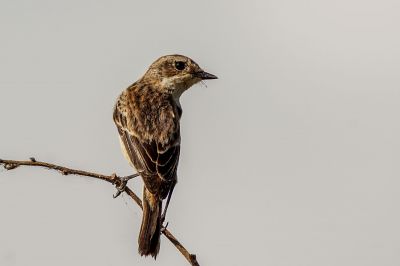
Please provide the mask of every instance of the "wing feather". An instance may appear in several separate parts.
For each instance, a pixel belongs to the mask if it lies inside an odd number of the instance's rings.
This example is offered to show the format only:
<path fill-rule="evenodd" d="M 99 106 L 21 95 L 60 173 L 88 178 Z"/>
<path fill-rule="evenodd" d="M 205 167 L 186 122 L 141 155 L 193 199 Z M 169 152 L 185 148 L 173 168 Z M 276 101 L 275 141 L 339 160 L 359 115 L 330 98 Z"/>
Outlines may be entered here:
<path fill-rule="evenodd" d="M 177 136 L 166 144 L 160 144 L 155 141 L 147 142 L 140 141 L 139 138 L 132 133 L 133 128 L 128 128 L 127 123 L 127 119 L 123 113 L 117 108 L 115 108 L 114 115 L 114 120 L 121 138 L 123 144 L 130 160 L 135 167 L 140 173 L 149 191 L 154 194 L 160 194 L 162 198 L 166 198 L 171 182 L 176 180 L 177 169 L 179 160 L 180 146 L 179 133 L 174 135 Z"/>

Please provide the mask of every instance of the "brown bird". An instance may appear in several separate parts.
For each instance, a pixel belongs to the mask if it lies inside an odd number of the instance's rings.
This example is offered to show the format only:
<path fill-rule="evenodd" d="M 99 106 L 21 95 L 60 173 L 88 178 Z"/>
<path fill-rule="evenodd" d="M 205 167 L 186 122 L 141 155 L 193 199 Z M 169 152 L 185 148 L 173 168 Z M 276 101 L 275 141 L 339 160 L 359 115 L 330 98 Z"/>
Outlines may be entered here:
<path fill-rule="evenodd" d="M 119 132 L 122 149 L 126 158 L 138 173 L 122 180 L 124 185 L 130 178 L 140 175 L 144 181 L 143 198 L 143 215 L 138 242 L 140 255 L 150 255 L 156 258 L 160 245 L 160 235 L 162 226 L 173 190 L 177 180 L 177 169 L 180 151 L 180 120 L 182 111 L 179 99 L 182 93 L 193 85 L 205 79 L 216 79 L 217 77 L 204 71 L 190 58 L 180 55 L 168 55 L 160 58 L 151 65 L 143 77 L 124 90 L 118 99 L 113 114 L 113 118 Z M 162 213 L 162 201 L 167 198 L 165 207 Z M 121 186 L 116 196 L 125 188 Z"/>

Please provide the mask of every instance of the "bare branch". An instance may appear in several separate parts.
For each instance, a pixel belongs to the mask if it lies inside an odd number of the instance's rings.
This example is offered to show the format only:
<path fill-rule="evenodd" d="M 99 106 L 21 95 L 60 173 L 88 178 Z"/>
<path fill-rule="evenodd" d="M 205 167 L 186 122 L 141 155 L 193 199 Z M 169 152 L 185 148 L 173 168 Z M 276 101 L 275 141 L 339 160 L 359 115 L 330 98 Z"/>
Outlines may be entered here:
<path fill-rule="evenodd" d="M 21 166 L 30 166 L 43 167 L 49 169 L 55 170 L 59 172 L 64 175 L 76 175 L 97 178 L 108 182 L 116 186 L 120 186 L 121 181 L 116 174 L 108 175 L 99 174 L 91 172 L 69 168 L 45 162 L 37 161 L 32 156 L 29 161 L 10 160 L 6 160 L 0 159 L 0 164 L 7 170 L 12 170 L 17 168 Z M 198 266 L 199 264 L 196 259 L 196 255 L 189 253 L 187 249 L 178 241 L 168 229 L 163 228 L 162 233 L 165 237 L 169 239 L 172 244 L 176 247 L 187 260 L 191 265 Z M 138 206 L 142 209 L 142 202 L 140 198 L 130 189 L 126 185 L 125 192 L 135 201 Z"/>

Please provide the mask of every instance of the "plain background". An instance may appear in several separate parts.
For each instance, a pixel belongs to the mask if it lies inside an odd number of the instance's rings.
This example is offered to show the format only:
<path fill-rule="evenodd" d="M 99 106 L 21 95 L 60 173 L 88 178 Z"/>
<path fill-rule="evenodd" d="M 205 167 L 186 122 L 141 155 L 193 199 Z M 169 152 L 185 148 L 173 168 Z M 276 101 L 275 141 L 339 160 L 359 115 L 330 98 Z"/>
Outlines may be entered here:
<path fill-rule="evenodd" d="M 37 159 L 102 173 L 127 175 L 133 173 L 120 150 L 116 129 L 112 121 L 112 109 L 119 93 L 142 75 L 150 64 L 161 55 L 175 53 L 188 55 L 208 71 L 219 76 L 219 80 L 207 82 L 207 86 L 197 85 L 183 95 L 182 148 L 178 182 L 168 214 L 169 228 L 190 251 L 197 254 L 201 265 L 374 266 L 400 265 L 400 165 L 400 103 L 400 31 L 400 2 L 396 0 L 368 1 L 345 0 L 333 1 L 131 1 L 0 1 L 0 135 L 0 158 L 26 159 L 34 155 Z M 10 172 L 0 170 L 0 265 L 186 265 L 186 261 L 170 242 L 163 238 L 158 259 L 142 258 L 137 253 L 137 238 L 141 217 L 140 209 L 126 196 L 113 200 L 114 188 L 107 183 L 89 178 L 66 176 L 42 169 L 23 168 Z M 140 179 L 130 182 L 130 186 L 141 195 Z"/>

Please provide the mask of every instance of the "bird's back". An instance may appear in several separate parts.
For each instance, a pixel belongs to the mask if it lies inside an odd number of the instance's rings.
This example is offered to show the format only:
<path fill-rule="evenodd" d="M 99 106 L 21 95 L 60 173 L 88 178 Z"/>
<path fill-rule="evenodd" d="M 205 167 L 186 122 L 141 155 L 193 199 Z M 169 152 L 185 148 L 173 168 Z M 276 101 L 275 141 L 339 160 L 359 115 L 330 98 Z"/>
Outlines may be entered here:
<path fill-rule="evenodd" d="M 176 172 L 179 158 L 180 146 L 179 121 L 181 114 L 181 110 L 172 97 L 159 91 L 150 84 L 144 83 L 139 81 L 127 88 L 120 96 L 114 110 L 114 121 L 118 128 L 124 152 L 141 175 L 147 188 L 154 194 L 158 194 L 161 198 L 165 198 L 168 192 L 169 183 L 176 180 Z"/>

